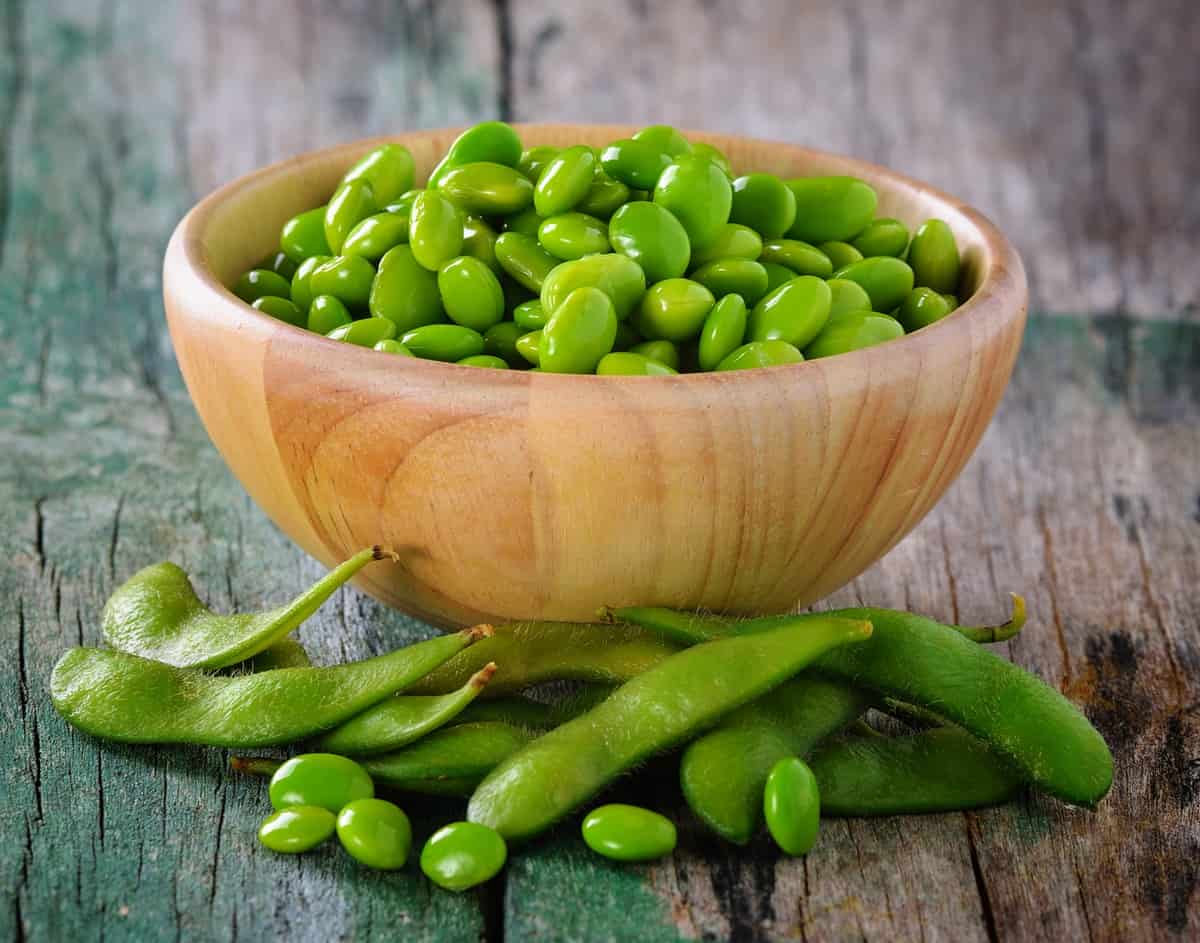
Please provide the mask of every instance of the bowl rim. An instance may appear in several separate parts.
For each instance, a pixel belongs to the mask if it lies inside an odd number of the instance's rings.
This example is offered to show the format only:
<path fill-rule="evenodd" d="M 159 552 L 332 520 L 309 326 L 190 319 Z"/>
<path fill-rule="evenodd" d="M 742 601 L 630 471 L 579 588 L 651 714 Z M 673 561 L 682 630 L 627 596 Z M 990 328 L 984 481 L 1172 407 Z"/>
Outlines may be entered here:
<path fill-rule="evenodd" d="M 1023 264 L 1015 248 L 986 215 L 959 199 L 920 180 L 869 161 L 789 142 L 696 129 L 679 129 L 690 140 L 704 141 L 719 146 L 732 140 L 791 152 L 801 159 L 837 168 L 822 174 L 881 178 L 944 204 L 977 230 L 989 268 L 974 292 L 950 314 L 931 325 L 882 344 L 824 358 L 754 369 L 751 373 L 806 370 L 816 364 L 842 369 L 857 357 L 876 356 L 876 348 L 884 347 L 924 356 L 951 344 L 952 332 L 962 333 L 987 315 L 1004 322 L 1013 313 L 1023 317 L 1027 306 L 1027 282 Z M 164 288 L 173 258 L 181 258 L 193 279 L 189 289 L 202 288 L 206 296 L 194 298 L 192 303 L 225 309 L 220 317 L 263 329 L 269 328 L 299 344 L 326 342 L 328 338 L 262 313 L 237 297 L 210 269 L 205 258 L 203 235 L 215 210 L 233 196 L 275 177 L 300 171 L 314 160 L 336 159 L 344 153 L 346 164 L 371 148 L 415 138 L 454 137 L 471 125 L 413 130 L 349 141 L 303 152 L 256 169 L 217 187 L 193 206 L 179 222 L 169 242 L 164 263 Z M 500 384 L 563 383 L 705 384 L 729 382 L 746 371 L 704 371 L 662 376 L 574 374 L 461 367 L 470 373 L 456 372 L 448 375 Z M 586 132 L 629 138 L 641 125 L 513 122 L 511 126 L 522 136 Z M 331 340 L 320 348 L 331 356 L 380 365 L 376 350 Z M 396 368 L 437 373 L 460 364 L 414 357 L 393 357 Z"/>

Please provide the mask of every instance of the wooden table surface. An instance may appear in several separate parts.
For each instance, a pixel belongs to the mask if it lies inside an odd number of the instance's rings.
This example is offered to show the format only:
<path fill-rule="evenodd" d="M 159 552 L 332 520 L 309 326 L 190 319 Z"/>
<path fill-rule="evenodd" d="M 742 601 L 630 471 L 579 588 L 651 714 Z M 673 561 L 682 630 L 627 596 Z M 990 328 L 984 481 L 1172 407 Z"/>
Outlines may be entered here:
<path fill-rule="evenodd" d="M 105 939 L 868 940 L 1195 940 L 1200 933 L 1200 270 L 1200 10 L 1193 0 L 955 3 L 762 2 L 340 2 L 0 0 L 0 667 L 0 939 L 48 941 Z M 886 163 L 964 197 L 993 217 L 1023 250 L 1035 311 L 1012 386 L 978 453 L 943 502 L 896 551 L 833 599 L 907 607 L 947 620 L 998 619 L 1011 589 L 1028 595 L 1031 623 L 1005 653 L 1082 703 L 1116 753 L 1116 788 L 1095 814 L 1035 796 L 984 813 L 831 822 L 806 860 L 781 859 L 762 839 L 744 851 L 721 845 L 684 820 L 680 851 L 655 867 L 614 867 L 587 853 L 569 831 L 516 856 L 503 881 L 461 896 L 436 891 L 415 872 L 364 875 L 336 851 L 283 860 L 258 848 L 253 831 L 266 805 L 262 783 L 227 777 L 223 751 L 104 747 L 65 728 L 46 696 L 50 668 L 65 646 L 98 642 L 98 612 L 109 591 L 141 565 L 169 557 L 188 569 L 216 607 L 251 609 L 280 601 L 319 573 L 250 503 L 209 443 L 185 395 L 164 330 L 158 274 L 167 234 L 192 202 L 216 185 L 268 161 L 354 137 L 489 118 L 659 122 L 804 142 Z M 322 661 L 376 654 L 428 630 L 354 591 L 341 592 L 299 635 Z"/>

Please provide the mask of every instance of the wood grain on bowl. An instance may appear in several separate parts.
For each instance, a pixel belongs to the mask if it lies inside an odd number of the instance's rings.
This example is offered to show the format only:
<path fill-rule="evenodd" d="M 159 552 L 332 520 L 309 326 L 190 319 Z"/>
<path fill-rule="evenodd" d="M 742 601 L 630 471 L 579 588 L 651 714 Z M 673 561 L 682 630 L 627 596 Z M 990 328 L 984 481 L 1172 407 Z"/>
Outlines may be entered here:
<path fill-rule="evenodd" d="M 934 505 L 971 456 L 1005 389 L 1021 340 L 1026 310 L 1025 272 L 1008 242 L 978 213 L 933 189 L 873 165 L 788 145 L 699 133 L 725 150 L 735 167 L 785 174 L 850 173 L 870 181 L 880 192 L 879 213 L 915 224 L 933 215 L 948 221 L 962 249 L 969 302 L 934 326 L 877 348 L 789 367 L 662 378 L 565 376 L 472 369 L 379 354 L 310 334 L 251 310 L 222 287 L 274 246 L 284 219 L 325 200 L 344 170 L 376 140 L 304 155 L 234 182 L 205 199 L 181 222 L 170 243 L 164 268 L 164 292 L 171 335 L 190 394 L 214 443 L 248 491 L 281 528 L 322 562 L 332 563 L 368 543 L 387 543 L 401 554 L 400 564 L 371 568 L 357 582 L 376 597 L 442 626 L 515 618 L 590 618 L 601 604 L 659 604 L 737 612 L 779 611 L 818 599 L 851 580 L 902 538 Z M 520 126 L 525 143 L 608 142 L 633 130 L 615 126 Z M 394 136 L 413 151 L 420 173 L 427 172 L 457 132 L 437 131 Z"/>

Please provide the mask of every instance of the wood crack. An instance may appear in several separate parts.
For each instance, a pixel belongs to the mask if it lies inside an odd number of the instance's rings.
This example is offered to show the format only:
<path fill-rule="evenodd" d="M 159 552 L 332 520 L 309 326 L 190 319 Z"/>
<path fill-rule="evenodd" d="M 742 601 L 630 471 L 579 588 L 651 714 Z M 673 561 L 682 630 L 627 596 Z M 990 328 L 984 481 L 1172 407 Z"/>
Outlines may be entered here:
<path fill-rule="evenodd" d="M 990 943 L 998 943 L 999 939 L 995 917 L 985 875 L 981 866 L 972 825 L 972 819 L 969 813 L 964 813 L 965 829 L 971 866 L 981 907 L 985 930 Z"/>
<path fill-rule="evenodd" d="M 1057 578 L 1053 553 L 1053 539 L 1047 519 L 1044 505 L 1039 502 L 1035 512 L 1043 543 L 1043 561 L 1046 568 L 1048 592 L 1050 597 L 1052 620 L 1061 657 L 1064 687 L 1072 681 L 1071 662 L 1058 600 L 1057 587 Z"/>

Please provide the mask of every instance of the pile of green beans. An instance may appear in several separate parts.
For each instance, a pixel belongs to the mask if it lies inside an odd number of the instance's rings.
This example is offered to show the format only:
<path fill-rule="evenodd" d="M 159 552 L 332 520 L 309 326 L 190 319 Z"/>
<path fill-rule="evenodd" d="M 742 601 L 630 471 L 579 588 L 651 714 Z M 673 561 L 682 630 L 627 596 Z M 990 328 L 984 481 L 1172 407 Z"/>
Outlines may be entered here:
<path fill-rule="evenodd" d="M 824 817 L 928 813 L 994 806 L 1030 786 L 1082 808 L 1095 806 L 1111 788 L 1113 769 L 1108 746 L 1079 710 L 1054 689 L 983 646 L 1016 637 L 1025 624 L 1024 601 L 1014 595 L 1012 617 L 999 627 L 949 626 L 906 612 L 870 607 L 742 620 L 643 606 L 603 612 L 601 623 L 530 622 L 471 628 L 360 662 L 317 668 L 289 634 L 358 569 L 393 555 L 375 546 L 352 556 L 289 604 L 266 613 L 219 616 L 203 605 L 184 572 L 166 563 L 143 569 L 114 592 L 103 614 L 106 648 L 73 648 L 61 657 L 51 677 L 52 703 L 68 722 L 95 736 L 123 742 L 302 747 L 291 758 L 233 756 L 233 769 L 269 777 L 272 812 L 259 826 L 260 843 L 276 853 L 298 853 L 317 848 L 334 836 L 363 867 L 390 871 L 406 867 L 414 839 L 407 812 L 375 791 L 466 798 L 463 818 L 436 831 L 418 856 L 421 870 L 437 885 L 457 892 L 488 880 L 503 868 L 510 843 L 527 841 L 580 812 L 582 840 L 599 854 L 630 863 L 669 855 L 677 842 L 676 824 L 655 810 L 601 800 L 607 788 L 656 756 L 677 763 L 682 796 L 698 821 L 728 841 L 743 845 L 764 825 L 783 853 L 803 856 L 814 846 Z M 863 721 L 873 710 L 889 714 L 912 732 L 885 736 Z M 569 681 L 575 689 L 551 699 L 537 686 Z"/>
<path fill-rule="evenodd" d="M 786 178 L 752 170 L 739 176 L 716 146 L 690 141 L 668 126 L 651 126 L 600 148 L 584 145 L 524 148 L 514 128 L 494 120 L 463 131 L 420 189 L 411 153 L 399 144 L 386 144 L 367 154 L 345 175 L 326 204 L 301 213 L 283 224 L 278 250 L 239 278 L 232 291 L 260 312 L 336 340 L 394 354 L 474 366 L 579 374 L 655 376 L 783 365 L 869 347 L 933 324 L 957 308 L 962 288 L 958 247 L 949 225 L 939 218 L 921 221 L 912 234 L 900 219 L 876 217 L 877 193 L 868 183 L 848 176 Z"/>

